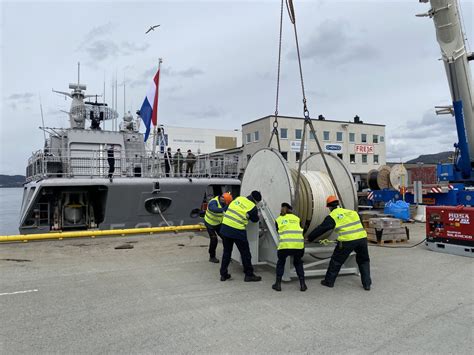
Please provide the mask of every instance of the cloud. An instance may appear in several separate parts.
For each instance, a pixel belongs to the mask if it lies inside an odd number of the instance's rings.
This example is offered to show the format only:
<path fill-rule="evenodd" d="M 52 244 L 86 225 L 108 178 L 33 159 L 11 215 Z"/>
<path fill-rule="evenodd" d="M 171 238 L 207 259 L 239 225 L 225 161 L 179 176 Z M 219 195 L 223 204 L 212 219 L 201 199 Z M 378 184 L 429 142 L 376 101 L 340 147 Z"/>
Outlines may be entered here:
<path fill-rule="evenodd" d="M 148 43 L 138 44 L 131 42 L 125 41 L 121 43 L 121 48 L 120 48 L 122 53 L 127 55 L 139 52 L 143 52 L 147 50 L 148 49 L 150 45 Z"/>
<path fill-rule="evenodd" d="M 169 77 L 192 78 L 196 76 L 202 75 L 205 73 L 200 68 L 190 67 L 186 69 L 179 70 L 175 70 L 170 67 L 166 67 L 161 69 L 161 75 Z M 146 70 L 140 75 L 139 74 L 138 79 L 132 80 L 130 82 L 130 87 L 135 88 L 144 86 L 151 81 L 155 74 L 157 69 L 153 67 Z M 182 87 L 180 85 L 173 88 L 177 89 Z"/>
<path fill-rule="evenodd" d="M 119 47 L 111 40 L 97 40 L 84 45 L 83 49 L 89 56 L 93 61 L 103 61 L 109 57 L 113 57 L 117 56 L 120 51 Z"/>
<path fill-rule="evenodd" d="M 18 93 L 12 94 L 6 98 L 9 101 L 15 101 L 21 103 L 27 103 L 31 102 L 31 100 L 35 95 L 35 94 L 28 92 L 24 93 Z"/>
<path fill-rule="evenodd" d="M 433 109 L 425 112 L 420 121 L 410 121 L 404 125 L 399 127 L 391 136 L 391 138 L 396 139 L 413 140 L 430 138 L 431 139 L 438 137 L 439 139 L 444 138 L 451 133 L 456 134 L 456 128 L 454 118 L 449 115 L 436 115 Z"/>
<path fill-rule="evenodd" d="M 30 92 L 26 92 L 24 93 L 15 93 L 5 98 L 5 100 L 8 104 L 8 105 L 11 109 L 15 110 L 17 109 L 19 105 L 25 108 L 29 109 L 29 107 L 25 105 L 31 103 L 33 97 L 36 95 Z"/>
<path fill-rule="evenodd" d="M 425 112 L 420 120 L 412 120 L 392 131 L 387 142 L 387 160 L 406 159 L 410 157 L 415 157 L 421 154 L 425 154 L 436 153 L 453 149 L 453 143 L 457 142 L 456 128 L 454 118 L 448 115 L 444 115 L 438 116 L 432 109 Z"/>
<path fill-rule="evenodd" d="M 190 110 L 186 111 L 185 114 L 194 118 L 199 119 L 204 119 L 220 117 L 223 115 L 223 111 L 213 106 L 207 106 L 207 107 Z"/>
<path fill-rule="evenodd" d="M 116 25 L 110 22 L 106 24 L 94 27 L 85 35 L 83 40 L 76 50 L 80 51 L 84 51 L 93 62 L 98 62 L 121 55 L 126 56 L 145 51 L 151 46 L 147 43 L 141 44 L 127 41 L 123 41 L 119 44 L 115 41 L 107 37 L 111 34 Z"/>
<path fill-rule="evenodd" d="M 94 27 L 85 35 L 80 47 L 84 46 L 87 42 L 92 40 L 98 37 L 102 37 L 103 36 L 111 33 L 112 31 L 116 26 L 117 25 L 111 22 L 108 22 L 108 23 Z"/>
<path fill-rule="evenodd" d="M 311 59 L 317 62 L 321 62 L 328 63 L 332 65 L 338 65 L 350 62 L 372 59 L 378 55 L 377 50 L 362 40 L 356 38 L 351 34 L 355 32 L 350 27 L 348 23 L 341 21 L 327 20 L 314 30 L 309 39 L 302 47 L 301 57 L 304 59 Z M 297 59 L 296 51 L 292 50 L 287 56 L 292 59 Z"/>
<path fill-rule="evenodd" d="M 163 75 L 175 77 L 191 78 L 204 74 L 204 71 L 198 68 L 192 67 L 187 68 L 187 69 L 178 70 L 174 70 L 170 67 L 167 67 L 162 70 Z"/>

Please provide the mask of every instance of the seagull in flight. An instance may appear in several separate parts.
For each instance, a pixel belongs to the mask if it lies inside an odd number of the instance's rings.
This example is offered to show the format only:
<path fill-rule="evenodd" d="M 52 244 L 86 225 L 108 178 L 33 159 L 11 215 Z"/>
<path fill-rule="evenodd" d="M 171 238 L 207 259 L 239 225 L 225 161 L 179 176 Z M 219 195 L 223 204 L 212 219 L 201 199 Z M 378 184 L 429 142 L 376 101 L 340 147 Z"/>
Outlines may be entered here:
<path fill-rule="evenodd" d="M 147 34 L 151 31 L 154 31 L 155 29 L 156 28 L 160 26 L 161 25 L 156 25 L 152 26 L 144 33 Z"/>

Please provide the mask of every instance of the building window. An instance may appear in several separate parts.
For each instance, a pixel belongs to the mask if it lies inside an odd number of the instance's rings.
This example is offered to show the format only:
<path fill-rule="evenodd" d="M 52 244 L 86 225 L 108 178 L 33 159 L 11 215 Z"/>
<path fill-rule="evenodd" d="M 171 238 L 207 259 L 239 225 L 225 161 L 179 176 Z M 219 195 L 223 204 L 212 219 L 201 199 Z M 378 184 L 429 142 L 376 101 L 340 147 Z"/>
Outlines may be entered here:
<path fill-rule="evenodd" d="M 328 141 L 330 140 L 330 132 L 328 131 L 324 131 L 323 134 L 323 140 Z"/>
<path fill-rule="evenodd" d="M 339 159 L 343 160 L 343 155 L 344 154 L 341 153 L 337 154 L 338 158 L 341 158 Z"/>
<path fill-rule="evenodd" d="M 257 131 L 255 132 L 254 133 L 254 142 L 258 142 L 259 140 L 259 132 Z"/>
<path fill-rule="evenodd" d="M 367 154 L 362 154 L 362 162 L 363 164 L 367 164 Z"/>
<path fill-rule="evenodd" d="M 367 143 L 367 134 L 361 134 L 361 142 L 363 143 Z"/>
<path fill-rule="evenodd" d="M 316 140 L 315 136 L 311 130 L 309 134 L 310 138 L 310 139 L 315 140 Z"/>
<path fill-rule="evenodd" d="M 296 156 L 295 154 L 296 158 L 296 162 L 299 162 L 300 160 L 300 152 L 296 152 Z"/>
<path fill-rule="evenodd" d="M 295 139 L 297 140 L 301 140 L 302 138 L 302 129 L 295 129 Z"/>
<path fill-rule="evenodd" d="M 247 133 L 246 136 L 246 141 L 247 145 L 249 143 L 251 143 L 251 133 Z"/>
<path fill-rule="evenodd" d="M 384 142 L 384 136 L 380 136 L 380 141 L 381 143 Z"/>
<path fill-rule="evenodd" d="M 288 137 L 288 129 L 286 128 L 280 128 L 280 138 L 285 139 L 289 138 Z"/>
<path fill-rule="evenodd" d="M 349 142 L 355 142 L 355 133 L 349 133 Z"/>
<path fill-rule="evenodd" d="M 378 135 L 373 135 L 373 143 L 378 143 Z"/>
<path fill-rule="evenodd" d="M 288 153 L 286 152 L 281 152 L 281 154 L 285 160 L 288 160 Z"/>
<path fill-rule="evenodd" d="M 354 163 L 355 165 L 356 161 L 355 154 L 350 154 L 350 163 Z"/>
<path fill-rule="evenodd" d="M 373 159 L 374 164 L 379 164 L 379 155 L 375 155 L 374 154 Z"/>
<path fill-rule="evenodd" d="M 343 140 L 343 132 L 337 132 L 336 135 L 336 139 L 338 142 L 342 142 Z"/>

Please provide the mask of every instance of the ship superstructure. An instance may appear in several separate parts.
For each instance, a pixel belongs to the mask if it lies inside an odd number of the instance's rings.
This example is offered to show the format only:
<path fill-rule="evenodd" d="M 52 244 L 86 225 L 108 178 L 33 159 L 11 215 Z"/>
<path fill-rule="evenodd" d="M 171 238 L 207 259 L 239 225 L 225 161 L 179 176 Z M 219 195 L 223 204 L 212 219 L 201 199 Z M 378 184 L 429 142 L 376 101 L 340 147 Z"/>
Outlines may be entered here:
<path fill-rule="evenodd" d="M 146 150 L 143 134 L 139 132 L 140 116 L 135 117 L 129 112 L 125 114 L 118 131 L 102 129 L 104 121 L 117 119 L 118 114 L 105 103 L 98 101 L 99 95 L 85 95 L 86 85 L 80 83 L 78 70 L 78 83 L 68 85 L 72 92 L 54 91 L 72 99 L 69 115 L 70 128 L 56 128 L 42 127 L 48 134 L 44 148 L 33 153 L 28 161 L 19 228 L 21 233 L 34 233 L 72 229 L 94 229 L 127 228 L 196 223 L 202 205 L 209 198 L 224 191 L 239 192 L 240 182 L 237 178 L 237 160 L 227 157 L 196 156 L 192 173 L 184 174 L 186 162 L 184 157 L 166 160 L 164 154 Z M 167 163 L 170 171 L 166 174 Z"/>

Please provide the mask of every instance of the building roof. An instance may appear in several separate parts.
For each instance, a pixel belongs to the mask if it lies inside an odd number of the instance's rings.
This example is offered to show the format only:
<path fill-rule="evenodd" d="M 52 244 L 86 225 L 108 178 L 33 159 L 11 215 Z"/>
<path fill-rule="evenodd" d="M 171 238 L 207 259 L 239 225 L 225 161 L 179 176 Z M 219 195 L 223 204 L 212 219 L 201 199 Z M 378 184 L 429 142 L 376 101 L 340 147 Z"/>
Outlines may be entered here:
<path fill-rule="evenodd" d="M 217 155 L 230 154 L 237 153 L 241 153 L 243 150 L 243 146 L 238 146 L 240 147 L 231 148 L 223 150 L 215 151 L 208 154 L 207 155 L 213 156 Z"/>
<path fill-rule="evenodd" d="M 364 125 L 377 126 L 384 127 L 386 126 L 382 124 L 364 123 L 366 122 L 360 123 L 356 123 L 353 121 L 345 121 L 331 120 L 325 119 L 324 122 L 348 123 L 351 124 L 360 125 Z M 262 120 L 273 118 L 276 116 L 272 115 L 268 115 L 246 123 L 242 124 L 242 127 Z M 301 120 L 305 119 L 303 117 L 283 116 L 278 116 L 278 118 Z M 319 121 L 323 121 L 315 118 L 313 118 L 312 121 L 318 122 Z"/>

